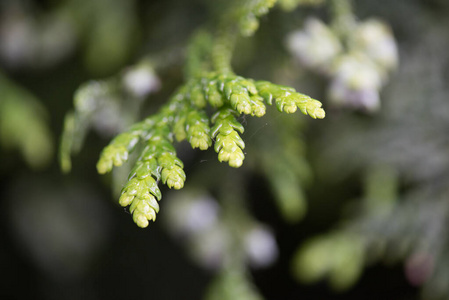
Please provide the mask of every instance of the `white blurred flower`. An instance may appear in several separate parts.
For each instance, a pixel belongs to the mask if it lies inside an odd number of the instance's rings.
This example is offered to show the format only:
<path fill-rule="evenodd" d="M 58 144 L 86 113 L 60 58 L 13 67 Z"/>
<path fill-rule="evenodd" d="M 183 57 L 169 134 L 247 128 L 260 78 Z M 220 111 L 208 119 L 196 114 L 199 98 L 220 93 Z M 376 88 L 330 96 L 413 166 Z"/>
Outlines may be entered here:
<path fill-rule="evenodd" d="M 362 109 L 369 112 L 373 112 L 378 110 L 380 106 L 380 99 L 378 90 L 374 89 L 368 89 L 356 90 L 352 89 L 338 80 L 333 80 L 330 85 L 328 89 L 328 96 L 330 101 L 337 105 L 343 106 L 356 109 Z"/>
<path fill-rule="evenodd" d="M 391 30 L 387 24 L 379 20 L 372 19 L 360 24 L 354 34 L 353 40 L 354 46 L 357 50 L 362 52 L 369 56 L 374 62 L 387 71 L 392 71 L 397 67 L 398 61 L 398 49 L 393 35 Z"/>
<path fill-rule="evenodd" d="M 126 121 L 122 116 L 123 112 L 118 99 L 112 97 L 110 98 L 105 98 L 104 101 L 108 104 L 101 103 L 99 104 L 103 106 L 95 112 L 92 116 L 92 125 L 97 131 L 101 135 L 107 137 L 116 134 L 122 130 L 125 130 L 126 126 L 127 126 Z"/>
<path fill-rule="evenodd" d="M 350 88 L 355 90 L 370 89 L 380 89 L 383 83 L 385 75 L 367 56 L 354 54 L 350 54 L 341 57 L 336 61 L 333 70 L 333 75 L 334 79 L 341 81 Z"/>
<path fill-rule="evenodd" d="M 36 21 L 19 10 L 13 8 L 9 11 L 0 16 L 0 60 L 10 67 L 18 68 L 23 67 L 45 67 L 53 65 L 65 58 L 73 51 L 76 43 L 76 36 L 72 25 L 67 18 L 61 15 L 47 15 Z"/>
<path fill-rule="evenodd" d="M 219 211 L 219 207 L 216 201 L 208 195 L 193 195 L 195 194 L 188 195 L 187 191 L 183 198 L 171 199 L 168 204 L 166 210 L 169 216 L 169 225 L 174 234 L 179 235 L 193 235 L 205 231 L 217 222 Z"/>
<path fill-rule="evenodd" d="M 39 47 L 37 55 L 38 55 L 40 61 L 40 65 L 45 66 L 55 65 L 67 57 L 71 53 L 74 51 L 77 41 L 74 25 L 64 16 L 57 15 L 53 17 L 45 19 L 40 26 L 39 39 Z"/>
<path fill-rule="evenodd" d="M 35 33 L 34 25 L 30 21 L 20 14 L 12 14 L 6 15 L 2 15 L 3 18 L 0 23 L 0 59 L 10 66 L 17 66 L 19 67 L 25 65 L 33 59 L 34 53 L 37 47 L 37 41 L 34 37 Z"/>
<path fill-rule="evenodd" d="M 184 229 L 188 231 L 195 232 L 202 231 L 209 227 L 216 222 L 219 208 L 217 203 L 213 199 L 209 197 L 204 197 L 192 202 L 190 206 L 185 213 L 185 225 Z"/>
<path fill-rule="evenodd" d="M 77 111 L 79 111 L 83 114 L 90 114 L 97 110 L 102 103 L 102 99 L 107 98 L 109 93 L 109 89 L 108 84 L 98 81 L 90 81 L 82 86 L 76 91 L 74 101 L 74 105 Z"/>
<path fill-rule="evenodd" d="M 134 68 L 127 70 L 123 77 L 123 83 L 126 89 L 132 94 L 137 97 L 141 98 L 145 97 L 150 93 L 158 91 L 161 85 L 159 78 L 155 74 L 153 69 L 150 65 L 146 64 L 142 64 Z"/>
<path fill-rule="evenodd" d="M 385 74 L 366 56 L 352 54 L 354 55 L 345 55 L 337 60 L 334 66 L 332 79 L 329 87 L 328 94 L 329 99 L 335 104 L 353 108 L 360 108 L 369 111 L 375 111 L 380 107 L 379 91 L 383 84 Z"/>
<path fill-rule="evenodd" d="M 251 230 L 246 234 L 245 241 L 245 250 L 247 254 L 250 264 L 254 267 L 265 267 L 273 263 L 277 259 L 278 255 L 278 250 L 276 242 L 274 237 L 272 233 L 267 229 L 261 226 L 257 226 Z"/>
<path fill-rule="evenodd" d="M 341 52 L 342 48 L 339 40 L 325 24 L 319 20 L 314 18 L 308 18 L 305 23 L 304 29 L 300 31 L 295 31 L 288 35 L 287 40 L 287 49 L 298 59 L 300 63 L 307 67 L 323 72 L 327 73 L 328 70 L 333 59 Z"/>

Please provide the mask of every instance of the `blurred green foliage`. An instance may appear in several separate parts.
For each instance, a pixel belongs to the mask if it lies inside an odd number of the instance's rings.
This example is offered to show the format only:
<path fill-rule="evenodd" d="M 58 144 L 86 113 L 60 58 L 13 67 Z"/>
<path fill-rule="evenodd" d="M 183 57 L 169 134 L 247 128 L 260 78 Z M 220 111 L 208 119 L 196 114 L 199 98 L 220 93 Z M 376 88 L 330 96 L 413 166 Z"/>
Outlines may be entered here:
<path fill-rule="evenodd" d="M 0 142 L 2 146 L 10 150 L 19 150 L 27 163 L 34 168 L 41 168 L 48 164 L 52 157 L 53 153 L 53 141 L 48 126 L 46 111 L 34 96 L 12 82 L 0 72 L 0 89 L 2 93 L 0 101 Z"/>

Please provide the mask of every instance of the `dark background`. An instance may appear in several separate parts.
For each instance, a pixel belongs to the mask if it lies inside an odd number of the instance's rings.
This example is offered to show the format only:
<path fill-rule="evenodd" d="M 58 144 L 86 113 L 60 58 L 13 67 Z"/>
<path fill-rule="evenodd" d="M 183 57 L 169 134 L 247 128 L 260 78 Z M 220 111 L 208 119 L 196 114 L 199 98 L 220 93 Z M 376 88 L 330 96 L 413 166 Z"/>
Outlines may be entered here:
<path fill-rule="evenodd" d="M 1 272 L 0 299 L 200 299 L 213 274 L 198 267 L 189 258 L 183 246 L 170 238 L 163 226 L 163 213 L 146 229 L 137 228 L 127 213 L 116 204 L 107 179 L 96 173 L 95 166 L 99 153 L 109 140 L 91 132 L 81 153 L 73 158 L 73 171 L 67 175 L 61 175 L 55 154 L 50 164 L 39 170 L 31 169 L 14 150 L 1 149 L 0 186 L 0 260 Z M 347 201 L 359 197 L 361 193 L 359 173 L 355 172 L 341 180 L 334 181 L 318 176 L 308 191 L 309 213 L 303 221 L 295 225 L 287 224 L 275 211 L 265 180 L 255 174 L 247 188 L 251 197 L 248 201 L 255 217 L 273 227 L 281 254 L 277 263 L 267 269 L 253 271 L 254 280 L 266 299 L 419 299 L 419 289 L 407 283 L 401 262 L 391 264 L 379 263 L 367 267 L 360 281 L 348 292 L 334 293 L 324 282 L 309 286 L 299 284 L 290 276 L 290 260 L 298 245 L 307 238 L 330 229 L 340 218 L 340 211 Z M 85 60 L 86 41 L 82 39 L 65 58 L 51 66 L 37 67 L 30 65 L 19 67 L 3 65 L 3 72 L 18 84 L 37 96 L 48 111 L 51 132 L 56 145 L 62 130 L 64 114 L 72 108 L 72 97 L 78 86 L 87 80 L 106 77 L 116 73 L 145 53 L 162 51 L 171 45 L 183 45 L 192 31 L 205 20 L 206 5 L 200 1 L 137 1 L 135 12 L 138 31 L 127 56 L 105 67 L 94 67 Z M 411 71 L 405 67 L 419 59 L 424 66 L 429 55 L 441 55 L 444 73 L 439 75 L 448 83 L 448 52 L 429 51 L 447 42 L 449 29 L 449 6 L 445 0 L 421 0 L 369 1 L 355 1 L 356 14 L 361 20 L 375 15 L 390 23 L 400 48 L 400 69 L 393 77 L 382 99 L 386 102 L 395 95 L 392 90 L 404 89 L 404 97 L 416 102 L 404 82 L 398 87 L 396 81 Z M 287 55 L 279 38 L 250 59 L 240 58 L 242 62 L 234 66 L 239 74 L 251 74 L 256 64 L 275 64 L 278 56 Z M 164 86 L 149 107 L 161 104 L 182 80 L 182 60 L 160 74 Z M 295 25 L 281 21 L 286 13 L 275 9 L 261 21 L 261 28 L 254 39 L 261 45 L 268 42 L 259 38 L 267 32 L 294 29 Z M 43 16 L 58 7 L 57 1 L 26 1 L 32 16 Z M 445 90 L 436 91 L 428 73 L 417 70 L 415 76 L 431 98 Z M 306 132 L 308 137 L 322 132 L 336 120 L 329 119 Z M 202 158 L 199 153 L 185 165 L 187 172 L 201 172 L 197 165 Z M 306 9 L 291 15 L 289 20 L 309 14 L 326 15 L 321 9 Z M 324 84 L 315 74 L 306 81 L 314 84 L 307 90 L 319 92 Z M 357 115 L 364 123 L 376 127 L 380 121 L 373 116 Z M 312 139 L 311 150 L 327 141 Z M 220 173 L 227 166 L 212 162 Z M 266 76 L 272 78 L 268 68 L 259 67 Z M 404 180 L 404 189 L 416 183 Z M 417 122 L 428 122 L 418 116 Z M 434 135 L 445 135 L 444 131 Z"/>

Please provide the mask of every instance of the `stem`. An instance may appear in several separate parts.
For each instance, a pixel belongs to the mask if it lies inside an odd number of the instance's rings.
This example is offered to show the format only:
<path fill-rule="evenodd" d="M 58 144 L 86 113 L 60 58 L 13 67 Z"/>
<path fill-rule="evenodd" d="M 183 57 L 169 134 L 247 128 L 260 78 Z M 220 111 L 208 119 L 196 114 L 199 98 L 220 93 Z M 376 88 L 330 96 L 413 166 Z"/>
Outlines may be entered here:
<path fill-rule="evenodd" d="M 237 29 L 225 19 L 219 26 L 217 33 L 217 37 L 214 44 L 212 54 L 212 59 L 214 70 L 220 73 L 232 73 L 231 61 L 237 38 Z"/>
<path fill-rule="evenodd" d="M 230 249 L 227 250 L 228 256 L 226 260 L 226 264 L 232 266 L 243 266 L 245 263 L 244 250 L 244 236 L 242 235 L 245 231 L 245 229 L 251 222 L 250 217 L 245 206 L 244 196 L 245 192 L 242 188 L 243 184 L 239 183 L 243 180 L 242 176 L 234 174 L 234 172 L 230 172 L 226 181 L 221 185 L 220 192 L 220 199 L 222 200 L 223 210 L 223 218 L 225 223 L 231 234 L 232 241 L 230 244 Z"/>
<path fill-rule="evenodd" d="M 332 26 L 336 34 L 340 36 L 344 41 L 354 27 L 356 22 L 355 18 L 353 14 L 352 0 L 331 0 L 330 5 L 332 21 Z"/>

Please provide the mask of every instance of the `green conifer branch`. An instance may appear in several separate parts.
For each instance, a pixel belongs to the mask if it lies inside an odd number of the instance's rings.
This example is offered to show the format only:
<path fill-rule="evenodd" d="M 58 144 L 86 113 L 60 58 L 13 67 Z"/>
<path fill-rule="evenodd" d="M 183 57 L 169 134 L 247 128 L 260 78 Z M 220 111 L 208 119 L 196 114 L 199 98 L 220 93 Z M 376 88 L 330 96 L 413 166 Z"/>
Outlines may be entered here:
<path fill-rule="evenodd" d="M 243 36 L 251 36 L 259 28 L 259 22 L 258 18 L 268 13 L 268 12 L 275 4 L 278 0 L 250 0 L 240 1 L 232 1 L 228 9 L 222 16 L 216 30 L 212 53 L 212 58 L 214 70 L 223 74 L 232 73 L 231 60 L 236 41 L 240 33 Z"/>
<path fill-rule="evenodd" d="M 146 142 L 146 146 L 141 156 L 136 163 L 134 168 L 131 172 L 127 183 L 123 189 L 119 202 L 124 207 L 130 205 L 130 211 L 133 215 L 133 220 L 138 226 L 143 228 L 148 226 L 148 221 L 156 220 L 156 214 L 159 210 L 159 206 L 156 200 L 161 200 L 162 195 L 158 187 L 158 181 L 160 180 L 170 188 L 179 189 L 183 187 L 186 176 L 183 170 L 183 164 L 180 159 L 176 156 L 176 152 L 172 144 L 171 133 L 166 123 L 162 121 L 153 127 L 151 135 Z"/>
<path fill-rule="evenodd" d="M 127 124 L 132 123 L 136 120 L 136 116 L 138 109 L 142 102 L 142 98 L 157 88 L 158 81 L 153 72 L 152 64 L 148 58 L 144 58 L 134 66 L 127 69 L 127 71 L 117 76 L 97 81 L 90 81 L 80 86 L 75 93 L 74 98 L 74 111 L 68 113 L 65 119 L 63 132 L 60 145 L 59 158 L 62 171 L 67 173 L 71 168 L 71 155 L 78 152 L 82 146 L 87 132 L 92 128 L 96 128 L 100 131 L 105 128 L 115 134 L 123 130 Z M 133 72 L 138 73 L 137 76 L 144 76 L 147 81 L 155 81 L 153 82 L 147 82 L 147 86 L 143 92 L 140 89 L 127 85 L 126 76 Z M 108 120 L 104 120 L 103 115 L 117 118 L 112 125 L 108 124 Z M 121 165 L 124 157 L 118 157 L 114 158 L 116 165 Z M 121 143 L 126 143 L 122 139 L 127 137 L 121 136 L 117 142 L 117 146 Z M 112 165 L 108 167 L 104 166 L 106 172 L 112 168 Z M 125 150 L 121 149 L 122 155 L 127 155 Z M 109 151 L 115 152 L 111 148 Z"/>
<path fill-rule="evenodd" d="M 357 281 L 361 274 L 365 261 L 365 244 L 362 238 L 357 235 L 350 232 L 341 232 L 337 231 L 313 238 L 305 242 L 304 244 L 296 253 L 293 260 L 293 271 L 295 276 L 302 281 L 306 283 L 311 283 L 326 277 L 333 289 L 341 291 L 347 289 Z"/>
<path fill-rule="evenodd" d="M 126 132 L 120 134 L 112 140 L 112 142 L 103 150 L 99 160 L 97 164 L 97 169 L 100 174 L 104 174 L 111 171 L 114 166 L 118 167 L 128 160 L 129 154 L 134 148 L 139 141 L 143 132 L 145 132 L 144 128 L 147 122 L 143 122 L 135 125 L 133 128 Z"/>
<path fill-rule="evenodd" d="M 263 298 L 251 280 L 248 274 L 249 272 L 238 267 L 223 269 L 220 274 L 215 278 L 209 287 L 205 297 L 206 300 L 231 300 L 235 299 L 248 300 L 262 300 Z"/>
<path fill-rule="evenodd" d="M 193 79 L 179 89 L 167 104 L 155 115 L 135 125 L 129 130 L 118 135 L 103 151 L 97 165 L 98 172 L 102 174 L 108 172 L 115 166 L 120 166 L 125 162 L 139 141 L 144 141 L 146 146 L 136 164 L 123 190 L 119 201 L 122 206 L 129 206 L 134 220 L 139 227 L 146 227 L 149 220 L 155 220 L 159 207 L 154 204 L 154 199 L 160 200 L 161 194 L 156 184 L 160 180 L 170 188 L 181 189 L 186 178 L 181 161 L 177 157 L 173 142 L 173 136 L 179 142 L 187 139 L 192 148 L 207 150 L 211 145 L 214 138 L 214 149 L 218 154 L 218 161 L 228 163 L 231 167 L 238 168 L 243 164 L 245 143 L 239 135 L 244 132 L 244 128 L 235 117 L 244 114 L 260 117 L 267 111 L 263 100 L 271 105 L 274 100 L 279 111 L 291 113 L 298 109 L 314 118 L 325 117 L 320 102 L 297 92 L 292 88 L 282 86 L 262 81 L 256 81 L 238 76 L 231 73 L 219 74 L 212 72 Z M 210 119 L 204 109 L 207 104 L 218 110 Z M 209 123 L 214 124 L 211 129 Z"/>
<path fill-rule="evenodd" d="M 322 4 L 327 0 L 279 0 L 278 2 L 281 8 L 285 10 L 286 11 L 291 11 L 295 9 L 296 7 L 301 5 L 308 6 L 317 6 Z"/>
<path fill-rule="evenodd" d="M 146 227 L 149 221 L 155 220 L 159 207 L 157 203 L 161 198 L 161 193 L 158 187 L 159 180 L 170 188 L 179 189 L 183 188 L 186 177 L 181 160 L 177 157 L 173 142 L 187 140 L 194 149 L 207 150 L 213 143 L 220 162 L 226 162 L 232 167 L 237 168 L 243 164 L 245 144 L 240 135 L 245 129 L 236 119 L 242 114 L 260 117 L 264 116 L 266 112 L 265 102 L 271 106 L 274 101 L 279 111 L 293 113 L 298 109 L 314 118 L 323 118 L 325 114 L 320 102 L 297 92 L 292 88 L 246 78 L 234 74 L 231 67 L 231 61 L 234 44 L 240 32 L 251 34 L 256 28 L 250 29 L 235 21 L 249 16 L 256 19 L 266 13 L 275 4 L 276 0 L 248 0 L 243 3 L 235 1 L 230 4 L 228 11 L 224 13 L 213 36 L 203 30 L 196 33 L 188 49 L 185 72 L 186 82 L 157 113 L 115 137 L 103 151 L 97 164 L 97 169 L 100 174 L 106 173 L 126 162 L 138 143 L 143 144 L 144 148 L 136 162 L 122 191 L 119 203 L 123 206 L 129 206 L 135 222 L 139 227 Z M 93 86 L 99 90 L 80 90 L 75 100 L 77 111 L 87 115 L 95 110 L 95 102 L 86 101 L 92 98 L 101 98 L 101 92 L 108 92 L 108 83 Z M 76 127 L 77 117 L 69 116 L 66 123 L 69 134 L 71 128 Z M 63 153 L 74 147 L 66 141 L 66 147 L 60 147 Z M 66 155 L 61 155 L 62 161 L 69 162 Z M 95 97 L 89 97 L 94 91 Z"/>
<path fill-rule="evenodd" d="M 240 31 L 243 36 L 251 36 L 257 30 L 259 26 L 259 22 L 258 18 L 268 13 L 271 8 L 276 4 L 277 0 L 249 0 L 244 2 L 244 4 L 240 4 L 239 8 L 237 11 L 238 19 L 238 23 Z"/>
<path fill-rule="evenodd" d="M 243 164 L 244 156 L 243 150 L 245 145 L 238 132 L 243 133 L 244 129 L 242 125 L 235 119 L 236 112 L 228 108 L 222 108 L 212 117 L 212 121 L 215 125 L 212 129 L 212 137 L 215 138 L 214 150 L 218 153 L 218 158 L 220 162 L 228 162 L 231 167 L 238 168 Z"/>
<path fill-rule="evenodd" d="M 201 150 L 207 150 L 211 146 L 212 142 L 210 135 L 209 119 L 204 111 L 196 111 L 192 110 L 188 115 L 186 121 L 186 129 L 188 142 L 191 144 L 192 148 L 198 148 Z"/>
<path fill-rule="evenodd" d="M 187 49 L 187 54 L 186 61 L 184 69 L 186 79 L 195 78 L 201 77 L 206 72 L 212 72 L 212 64 L 211 55 L 214 42 L 211 34 L 205 30 L 198 30 L 193 36 L 189 45 Z"/>
<path fill-rule="evenodd" d="M 62 171 L 66 173 L 70 171 L 72 167 L 71 158 L 70 156 L 72 152 L 74 140 L 75 130 L 75 117 L 73 111 L 66 114 L 64 121 L 63 132 L 61 138 L 60 146 L 59 151 L 59 160 Z"/>
<path fill-rule="evenodd" d="M 223 74 L 232 73 L 232 69 L 231 64 L 232 54 L 235 46 L 236 40 L 238 36 L 234 26 L 225 24 L 220 26 L 216 33 L 216 38 L 215 38 L 212 52 L 212 56 L 213 68 L 218 72 Z M 227 19 L 225 23 L 230 22 Z"/>
<path fill-rule="evenodd" d="M 322 106 L 321 102 L 313 99 L 306 95 L 296 92 L 294 88 L 274 84 L 266 81 L 259 81 L 255 83 L 259 93 L 269 105 L 272 105 L 274 99 L 277 108 L 280 112 L 284 111 L 287 113 L 294 113 L 299 108 L 303 114 L 308 115 L 315 119 L 321 119 L 325 117 L 325 113 L 321 106 Z"/>
<path fill-rule="evenodd" d="M 257 165 L 260 170 L 268 180 L 276 204 L 281 214 L 286 221 L 291 222 L 296 222 L 302 219 L 307 210 L 307 204 L 304 189 L 311 177 L 309 166 L 305 158 L 305 147 L 304 142 L 300 135 L 304 125 L 301 119 L 292 116 L 279 119 L 279 122 L 272 122 L 270 128 L 266 130 L 264 136 L 255 139 L 255 143 L 251 145 L 258 149 L 256 155 Z M 290 138 L 295 135 L 295 139 Z M 276 160 L 271 159 L 276 156 Z"/>
<path fill-rule="evenodd" d="M 122 190 L 119 202 L 124 207 L 130 205 L 130 211 L 133 215 L 133 219 L 139 227 L 148 227 L 148 221 L 155 220 L 159 207 L 156 201 L 161 199 L 162 195 L 158 187 L 158 182 L 161 181 L 170 188 L 179 189 L 183 187 L 186 176 L 183 170 L 183 162 L 177 157 L 173 142 L 173 136 L 178 122 L 178 112 L 185 112 L 190 109 L 184 121 L 186 135 L 180 137 L 180 141 L 188 137 L 192 146 L 196 145 L 201 148 L 211 145 L 211 141 L 207 140 L 209 127 L 204 124 L 205 119 L 204 114 L 195 111 L 189 104 L 189 99 L 186 95 L 186 88 L 184 85 L 157 114 L 133 126 L 129 130 L 118 135 L 103 151 L 97 164 L 97 171 L 102 174 L 111 171 L 114 166 L 120 166 L 128 160 L 129 154 L 141 140 L 145 143 L 145 147 L 131 172 L 127 183 Z"/>

